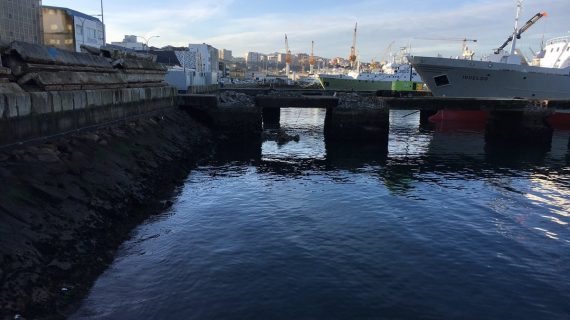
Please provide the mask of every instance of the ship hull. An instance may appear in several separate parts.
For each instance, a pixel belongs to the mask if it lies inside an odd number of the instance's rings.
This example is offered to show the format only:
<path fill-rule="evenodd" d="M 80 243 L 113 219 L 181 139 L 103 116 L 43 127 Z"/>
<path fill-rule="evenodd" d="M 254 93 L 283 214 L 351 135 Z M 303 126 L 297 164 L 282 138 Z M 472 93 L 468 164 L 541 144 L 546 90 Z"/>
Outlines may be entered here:
<path fill-rule="evenodd" d="M 411 60 L 412 65 L 435 96 L 446 97 L 483 98 L 503 98 L 550 99 L 570 99 L 570 70 L 564 69 L 545 68 L 480 61 L 426 57 L 415 56 Z"/>

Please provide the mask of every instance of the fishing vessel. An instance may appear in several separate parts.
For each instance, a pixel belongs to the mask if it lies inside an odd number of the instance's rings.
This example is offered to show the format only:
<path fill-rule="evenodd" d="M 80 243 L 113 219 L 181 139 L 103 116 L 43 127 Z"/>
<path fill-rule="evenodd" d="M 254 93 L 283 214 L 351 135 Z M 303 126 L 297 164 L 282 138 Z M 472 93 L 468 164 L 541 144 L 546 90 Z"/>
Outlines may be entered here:
<path fill-rule="evenodd" d="M 369 91 L 392 90 L 393 86 L 393 82 L 402 81 L 411 82 L 421 84 L 421 79 L 417 72 L 408 64 L 401 64 L 399 65 L 391 65 L 393 72 L 364 72 L 352 71 L 347 74 L 340 74 L 336 75 L 322 74 L 319 75 L 319 81 L 324 90 L 341 91 Z"/>
<path fill-rule="evenodd" d="M 520 28 L 518 26 L 523 0 L 518 0 L 514 32 L 501 46 L 490 55 L 478 62 L 471 59 L 450 59 L 415 56 L 409 60 L 416 69 L 431 91 L 434 96 L 449 97 L 503 99 L 516 99 L 520 98 L 541 100 L 570 99 L 570 36 L 560 37 L 549 40 L 540 52 L 536 54 L 530 62 L 526 61 L 515 44 L 522 34 L 543 17 L 547 16 L 546 12 L 537 13 Z M 448 120 L 455 121 L 487 121 L 488 111 L 467 111 L 441 110 L 428 120 L 435 122 Z M 553 128 L 570 128 L 570 113 L 564 113 L 558 112 L 546 119 Z M 511 47 L 509 52 L 503 50 L 510 42 Z"/>
<path fill-rule="evenodd" d="M 383 66 L 382 70 L 375 72 L 361 72 L 358 60 L 356 47 L 357 23 L 353 31 L 352 45 L 350 48 L 350 53 L 348 59 L 352 70 L 346 73 L 336 74 L 319 74 L 318 80 L 324 90 L 341 91 L 388 91 L 405 87 L 409 87 L 411 91 L 419 87 L 423 88 L 423 84 L 418 84 L 422 80 L 414 69 L 410 65 L 407 59 L 409 52 L 406 47 L 401 48 L 399 53 L 392 56 L 392 62 Z M 406 86 L 398 84 L 401 81 L 406 81 Z"/>
<path fill-rule="evenodd" d="M 547 13 L 538 13 L 521 28 L 517 27 L 522 7 L 522 0 L 518 0 L 514 32 L 503 45 L 482 61 L 477 61 L 470 59 L 456 59 L 416 56 L 411 58 L 410 62 L 430 89 L 434 96 L 447 97 L 488 98 L 498 98 L 555 99 L 570 99 L 570 37 L 562 37 L 549 40 L 543 50 L 538 54 L 534 64 L 528 63 L 516 48 L 516 40 L 527 30 Z M 511 42 L 511 48 L 508 52 L 503 49 Z"/>
<path fill-rule="evenodd" d="M 346 74 L 319 74 L 319 81 L 324 90 L 341 91 L 369 91 L 398 90 L 405 86 L 399 85 L 399 82 L 405 83 L 409 87 L 410 91 L 423 88 L 422 78 L 419 75 L 408 62 L 409 53 L 408 48 L 402 47 L 397 54 L 392 55 L 391 62 L 384 64 L 380 70 L 373 72 L 361 72 L 358 64 L 355 70 L 351 71 Z"/>

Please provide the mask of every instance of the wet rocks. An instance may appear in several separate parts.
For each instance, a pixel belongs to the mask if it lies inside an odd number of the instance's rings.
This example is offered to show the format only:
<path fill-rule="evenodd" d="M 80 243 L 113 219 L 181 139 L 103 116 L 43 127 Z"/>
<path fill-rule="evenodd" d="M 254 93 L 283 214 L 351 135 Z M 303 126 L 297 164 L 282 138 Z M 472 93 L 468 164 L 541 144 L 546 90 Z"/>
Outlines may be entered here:
<path fill-rule="evenodd" d="M 288 134 L 285 130 L 281 129 L 276 129 L 278 130 L 265 130 L 263 133 L 263 140 L 266 141 L 274 141 L 278 143 L 276 144 L 282 145 L 292 141 L 299 142 L 300 138 L 298 134 L 292 135 Z"/>
<path fill-rule="evenodd" d="M 65 305 L 86 291 L 90 284 L 111 260 L 117 247 L 128 235 L 130 230 L 150 214 L 159 212 L 164 206 L 162 201 L 187 174 L 195 160 L 208 155 L 212 144 L 210 130 L 200 125 L 185 112 L 177 109 L 170 109 L 148 119 L 142 119 L 96 130 L 63 137 L 32 146 L 24 146 L 0 152 L 0 303 L 0 319 L 13 318 L 17 313 L 23 318 L 64 318 Z M 60 288 L 74 288 L 63 292 Z"/>
<path fill-rule="evenodd" d="M 218 106 L 222 107 L 235 106 L 233 105 L 244 106 L 254 106 L 254 99 L 251 97 L 243 93 L 239 93 L 234 91 L 222 91 L 218 96 Z"/>
<path fill-rule="evenodd" d="M 355 93 L 335 93 L 335 96 L 339 98 L 338 108 L 345 109 L 353 109 L 364 108 L 368 109 L 377 108 L 382 108 L 382 107 L 378 100 L 375 96 L 368 96 L 362 95 Z"/>

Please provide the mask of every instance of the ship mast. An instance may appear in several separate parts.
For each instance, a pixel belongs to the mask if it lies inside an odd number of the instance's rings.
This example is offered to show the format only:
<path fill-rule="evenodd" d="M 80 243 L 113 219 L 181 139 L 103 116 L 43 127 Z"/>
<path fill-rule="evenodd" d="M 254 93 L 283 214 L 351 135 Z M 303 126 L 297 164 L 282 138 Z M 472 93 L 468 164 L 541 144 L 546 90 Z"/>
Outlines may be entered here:
<path fill-rule="evenodd" d="M 523 0 L 518 0 L 517 3 L 517 11 L 515 19 L 515 25 L 513 34 L 513 38 L 510 53 L 512 55 L 514 55 L 516 50 L 516 46 L 517 38 L 519 30 L 518 31 L 519 20 L 522 10 Z"/>

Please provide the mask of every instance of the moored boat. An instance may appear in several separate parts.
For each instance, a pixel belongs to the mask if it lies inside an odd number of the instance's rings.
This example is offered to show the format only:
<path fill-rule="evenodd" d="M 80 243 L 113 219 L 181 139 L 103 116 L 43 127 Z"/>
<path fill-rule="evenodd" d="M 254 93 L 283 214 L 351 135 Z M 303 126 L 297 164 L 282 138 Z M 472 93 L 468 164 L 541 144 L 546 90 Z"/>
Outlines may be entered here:
<path fill-rule="evenodd" d="M 526 30 L 547 14 L 543 12 L 538 13 L 529 20 L 519 29 L 518 22 L 522 6 L 522 1 L 518 0 L 514 32 L 503 45 L 489 56 L 479 61 L 468 59 L 454 59 L 434 57 L 415 56 L 410 58 L 410 62 L 420 75 L 431 91 L 434 96 L 446 97 L 511 99 L 534 99 L 541 100 L 570 99 L 570 37 L 559 37 L 547 41 L 545 46 L 529 64 L 516 48 L 516 42 Z M 566 122 L 570 121 L 570 116 L 563 114 L 557 114 L 555 123 Z M 433 116 L 431 120 L 444 119 L 444 115 Z M 510 42 L 511 47 L 509 52 L 503 50 Z M 452 111 L 447 117 L 454 116 Z"/>

